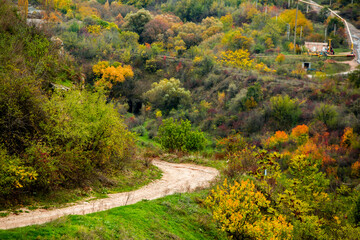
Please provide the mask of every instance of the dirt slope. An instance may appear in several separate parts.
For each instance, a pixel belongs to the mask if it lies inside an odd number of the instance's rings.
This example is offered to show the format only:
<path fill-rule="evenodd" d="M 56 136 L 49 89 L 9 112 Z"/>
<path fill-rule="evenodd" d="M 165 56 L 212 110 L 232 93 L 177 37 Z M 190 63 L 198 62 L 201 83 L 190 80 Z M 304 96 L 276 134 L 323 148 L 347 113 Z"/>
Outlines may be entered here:
<path fill-rule="evenodd" d="M 163 177 L 147 185 L 140 189 L 130 192 L 115 194 L 110 194 L 109 198 L 86 202 L 79 203 L 73 206 L 59 209 L 49 210 L 40 209 L 26 213 L 22 213 L 18 215 L 10 215 L 0 219 L 0 229 L 8 229 L 26 226 L 36 224 L 42 224 L 56 219 L 66 215 L 82 215 L 107 210 L 112 208 L 136 203 L 144 199 L 151 200 L 175 193 L 188 192 L 200 188 L 208 187 L 210 184 L 219 174 L 218 170 L 212 168 L 189 164 L 175 164 L 156 160 L 152 163 L 163 171 Z"/>

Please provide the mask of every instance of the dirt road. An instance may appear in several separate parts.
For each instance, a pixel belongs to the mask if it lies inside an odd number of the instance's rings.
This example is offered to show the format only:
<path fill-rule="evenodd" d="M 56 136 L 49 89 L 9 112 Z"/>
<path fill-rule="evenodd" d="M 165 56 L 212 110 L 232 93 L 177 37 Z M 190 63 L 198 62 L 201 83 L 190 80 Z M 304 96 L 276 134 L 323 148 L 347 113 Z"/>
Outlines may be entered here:
<path fill-rule="evenodd" d="M 14 214 L 0 219 L 0 229 L 8 229 L 49 222 L 66 215 L 82 215 L 107 210 L 112 208 L 136 203 L 144 199 L 150 200 L 162 197 L 170 194 L 188 192 L 200 188 L 208 187 L 212 181 L 214 181 L 219 174 L 218 170 L 208 167 L 189 164 L 176 164 L 155 160 L 152 163 L 163 171 L 163 177 L 147 185 L 140 189 L 130 192 L 115 194 L 109 194 L 109 198 L 96 200 L 89 202 L 84 202 L 65 208 L 50 210 L 39 209 L 28 213 L 22 213 L 18 215 Z"/>
<path fill-rule="evenodd" d="M 357 60 L 358 64 L 360 64 L 360 29 L 358 29 L 353 25 L 350 23 L 348 23 L 350 31 L 352 35 L 354 43 L 354 50 Z"/>

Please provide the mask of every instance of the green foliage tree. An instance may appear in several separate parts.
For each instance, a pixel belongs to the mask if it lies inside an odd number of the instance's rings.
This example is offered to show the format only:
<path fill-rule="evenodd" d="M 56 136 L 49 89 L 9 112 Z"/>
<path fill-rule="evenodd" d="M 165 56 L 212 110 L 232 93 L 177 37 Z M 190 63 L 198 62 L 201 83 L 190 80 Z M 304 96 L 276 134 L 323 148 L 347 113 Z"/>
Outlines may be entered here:
<path fill-rule="evenodd" d="M 164 119 L 161 126 L 159 127 L 158 134 L 157 138 L 159 143 L 166 149 L 170 151 L 178 150 L 186 152 L 197 151 L 201 150 L 205 147 L 206 141 L 204 134 L 200 131 L 193 131 L 191 128 L 191 124 L 189 120 L 182 120 L 178 121 L 171 118 L 168 119 Z"/>
<path fill-rule="evenodd" d="M 49 142 L 56 143 L 60 143 L 66 149 L 77 149 L 84 153 L 91 162 L 87 163 L 101 169 L 110 167 L 110 165 L 117 166 L 122 166 L 128 159 L 131 153 L 133 138 L 132 134 L 126 129 L 113 104 L 107 102 L 106 97 L 100 92 L 92 92 L 74 90 L 64 93 L 55 94 L 50 101 L 45 107 L 50 114 L 49 120 L 45 128 Z M 78 166 L 81 167 L 90 167 L 88 166 Z"/>
<path fill-rule="evenodd" d="M 141 35 L 144 30 L 145 25 L 152 19 L 150 12 L 144 9 L 142 9 L 135 13 L 133 13 L 127 14 L 125 18 L 126 24 L 125 23 L 125 28 L 129 29 L 131 31 L 135 32 L 140 35 Z"/>
<path fill-rule="evenodd" d="M 321 105 L 316 108 L 315 108 L 314 112 L 315 118 L 323 122 L 329 127 L 334 127 L 337 122 L 338 116 L 338 114 L 336 110 L 336 107 L 333 105 L 324 104 L 322 103 Z"/>
<path fill-rule="evenodd" d="M 356 70 L 349 74 L 349 81 L 354 84 L 355 87 L 359 88 L 360 86 L 360 70 Z"/>
<path fill-rule="evenodd" d="M 353 212 L 355 223 L 358 224 L 360 223 L 360 195 L 357 200 L 356 200 L 354 212 Z"/>
<path fill-rule="evenodd" d="M 232 30 L 234 31 L 230 31 L 223 36 L 222 43 L 230 50 L 235 51 L 238 49 L 243 49 L 250 50 L 254 42 L 253 38 L 245 36 L 241 30 Z"/>
<path fill-rule="evenodd" d="M 164 79 L 157 83 L 152 83 L 152 89 L 143 94 L 144 99 L 151 103 L 153 109 L 160 109 L 166 116 L 172 109 L 176 109 L 180 106 L 186 106 L 190 104 L 191 100 L 191 95 L 190 91 L 183 89 L 179 80 L 174 78 L 170 79 Z"/>
<path fill-rule="evenodd" d="M 283 96 L 279 95 L 275 96 L 270 99 L 270 114 L 273 120 L 274 120 L 276 124 L 278 129 L 281 129 L 288 128 L 295 125 L 298 121 L 299 118 L 301 114 L 301 110 L 297 100 L 296 99 L 292 99 L 287 95 Z"/>

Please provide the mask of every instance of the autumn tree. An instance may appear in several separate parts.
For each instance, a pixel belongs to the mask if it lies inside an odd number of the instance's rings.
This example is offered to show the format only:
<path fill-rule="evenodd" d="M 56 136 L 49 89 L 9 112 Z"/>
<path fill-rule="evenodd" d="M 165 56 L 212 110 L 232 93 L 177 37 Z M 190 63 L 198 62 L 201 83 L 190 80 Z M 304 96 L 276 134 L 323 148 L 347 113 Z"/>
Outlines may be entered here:
<path fill-rule="evenodd" d="M 184 24 L 174 24 L 171 29 L 174 31 L 175 35 L 176 35 L 182 39 L 185 43 L 187 48 L 199 44 L 202 40 L 202 35 L 203 27 L 194 23 L 190 22 L 188 22 Z"/>
<path fill-rule="evenodd" d="M 222 40 L 222 43 L 230 50 L 235 51 L 238 49 L 250 50 L 250 49 L 254 42 L 254 40 L 253 38 L 244 36 L 243 33 L 242 29 L 236 29 L 238 30 L 231 31 L 225 34 Z"/>
<path fill-rule="evenodd" d="M 156 16 L 155 18 L 151 20 L 144 26 L 144 30 L 141 35 L 145 42 L 151 43 L 158 40 L 162 40 L 164 34 L 170 27 L 169 23 L 164 18 L 160 16 Z"/>
<path fill-rule="evenodd" d="M 18 0 L 18 6 L 20 11 L 23 16 L 23 17 L 26 21 L 28 13 L 28 0 Z"/>
<path fill-rule="evenodd" d="M 233 18 L 231 14 L 227 14 L 227 15 L 221 17 L 220 20 L 222 22 L 224 31 L 227 31 L 231 29 L 233 25 Z"/>
<path fill-rule="evenodd" d="M 115 63 L 111 66 L 110 63 L 106 61 L 101 61 L 94 65 L 93 68 L 93 72 L 98 78 L 98 79 L 95 84 L 96 86 L 108 88 L 108 89 L 112 88 L 113 84 L 123 82 L 128 78 L 132 78 L 134 75 L 131 66 L 127 65 L 122 66 L 122 64 L 120 63 Z"/>
<path fill-rule="evenodd" d="M 204 19 L 203 19 L 201 23 L 201 24 L 204 28 L 202 35 L 203 40 L 204 40 L 216 34 L 221 32 L 223 28 L 223 24 L 219 19 L 212 17 L 208 17 Z"/>
<path fill-rule="evenodd" d="M 239 49 L 235 51 L 228 50 L 230 51 L 223 52 L 221 53 L 221 57 L 217 60 L 221 63 L 228 66 L 249 70 L 254 69 L 265 72 L 269 72 L 273 71 L 264 64 L 265 63 L 261 63 L 255 64 L 254 60 L 250 59 L 250 54 L 247 50 Z"/>
<path fill-rule="evenodd" d="M 301 34 L 300 33 L 302 27 L 303 34 L 306 35 L 312 32 L 313 30 L 313 26 L 310 20 L 306 19 L 305 15 L 299 10 L 298 12 L 297 25 L 297 34 Z M 287 28 L 286 27 L 286 24 L 290 24 L 290 26 L 293 33 L 295 26 L 296 9 L 294 9 L 288 10 L 290 9 L 283 11 L 278 17 L 280 21 L 281 21 L 283 25 L 283 29 Z"/>
<path fill-rule="evenodd" d="M 142 9 L 135 13 L 130 13 L 126 15 L 125 20 L 126 22 L 124 27 L 129 30 L 135 32 L 140 35 L 141 35 L 144 30 L 145 26 L 152 18 L 150 12 L 144 9 Z"/>
<path fill-rule="evenodd" d="M 157 83 L 156 82 L 152 84 L 152 89 L 143 94 L 144 99 L 151 103 L 152 107 L 155 109 L 159 109 L 167 115 L 173 108 L 176 109 L 180 106 L 184 106 L 188 105 L 191 101 L 191 92 L 181 87 L 182 85 L 178 79 L 172 78 L 170 79 L 164 79 Z"/>

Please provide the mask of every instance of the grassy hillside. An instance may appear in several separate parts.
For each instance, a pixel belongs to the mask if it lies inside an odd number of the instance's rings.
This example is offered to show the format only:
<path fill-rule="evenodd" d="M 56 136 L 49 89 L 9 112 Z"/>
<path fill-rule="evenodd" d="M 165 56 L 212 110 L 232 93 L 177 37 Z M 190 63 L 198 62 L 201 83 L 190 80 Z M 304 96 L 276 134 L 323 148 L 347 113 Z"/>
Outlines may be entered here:
<path fill-rule="evenodd" d="M 39 226 L 33 226 L 5 231 L 0 231 L 0 239 L 105 239 L 184 239 L 188 240 L 207 239 L 227 239 L 225 235 L 217 230 L 215 223 L 212 221 L 210 212 L 198 204 L 201 199 L 206 197 L 207 191 L 203 192 L 188 194 L 177 194 L 163 198 L 151 201 L 143 201 L 133 205 L 112 209 L 107 211 L 91 214 L 84 216 L 68 216 L 47 224 Z"/>

